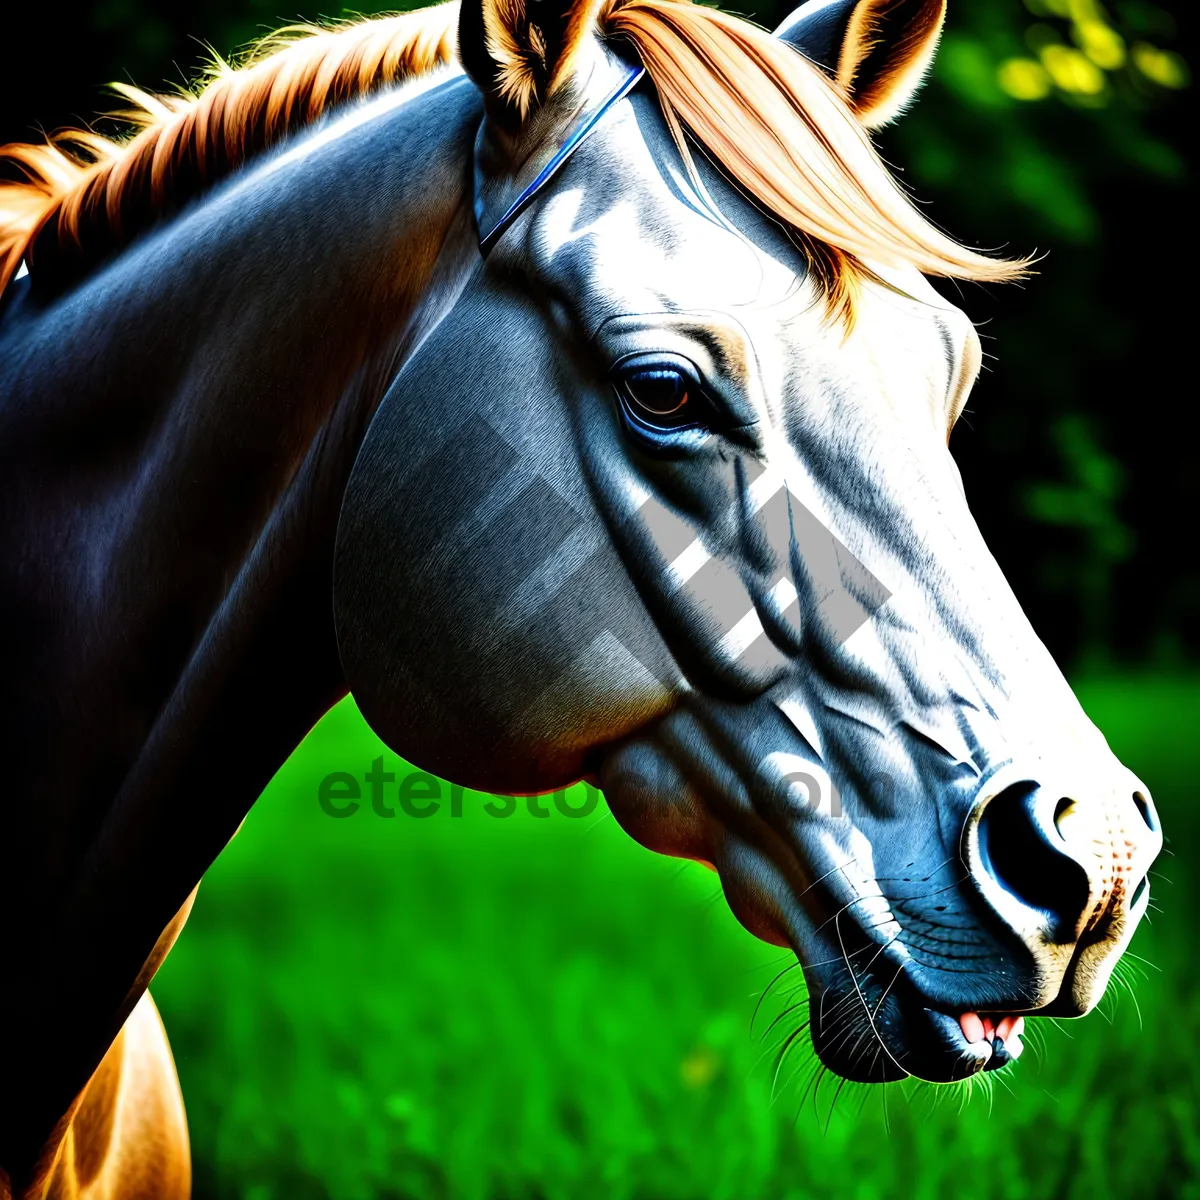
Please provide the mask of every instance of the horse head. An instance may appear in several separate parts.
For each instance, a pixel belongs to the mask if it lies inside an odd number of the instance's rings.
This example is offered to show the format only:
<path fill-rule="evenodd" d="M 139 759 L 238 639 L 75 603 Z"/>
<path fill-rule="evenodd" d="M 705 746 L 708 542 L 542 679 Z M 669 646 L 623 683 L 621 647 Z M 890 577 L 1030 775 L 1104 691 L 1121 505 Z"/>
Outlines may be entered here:
<path fill-rule="evenodd" d="M 1080 1015 L 1094 1007 L 1148 903 L 1147 872 L 1162 843 L 1147 787 L 1115 758 L 1032 629 L 974 523 L 947 443 L 981 363 L 973 324 L 925 280 L 931 274 L 1001 280 L 1019 269 L 960 248 L 920 218 L 880 165 L 866 132 L 906 107 L 932 57 L 944 16 L 942 0 L 812 0 L 771 37 L 714 11 L 657 0 L 604 5 L 578 0 L 563 14 L 534 0 L 466 0 L 459 51 L 486 104 L 476 149 L 474 199 L 485 253 L 446 315 L 406 363 L 370 425 L 344 498 L 335 557 L 335 618 L 346 677 L 368 721 L 397 752 L 458 782 L 490 790 L 535 793 L 594 778 L 623 828 L 648 848 L 711 865 L 737 918 L 761 939 L 795 949 L 808 984 L 812 1039 L 824 1063 L 848 1079 L 952 1081 L 1018 1056 L 1022 1014 Z"/>

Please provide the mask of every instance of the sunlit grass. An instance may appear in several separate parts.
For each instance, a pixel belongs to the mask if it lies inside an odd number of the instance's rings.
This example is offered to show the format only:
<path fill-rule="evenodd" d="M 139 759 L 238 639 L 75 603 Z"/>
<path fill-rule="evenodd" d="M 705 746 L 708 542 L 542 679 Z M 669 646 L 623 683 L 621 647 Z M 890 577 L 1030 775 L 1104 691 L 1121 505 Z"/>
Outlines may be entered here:
<path fill-rule="evenodd" d="M 1114 975 L 1102 1014 L 1077 1022 L 1028 1022 L 1025 1053 L 1015 1067 L 952 1085 L 848 1085 L 822 1071 L 812 1052 L 800 974 L 778 950 L 751 939 L 729 914 L 709 872 L 643 852 L 599 809 L 589 820 L 490 818 L 469 794 L 463 818 L 379 820 L 367 807 L 352 819 L 330 820 L 316 805 L 316 785 L 329 770 L 363 771 L 381 750 L 348 707 L 332 714 L 281 772 L 203 885 L 193 919 L 154 987 L 174 1043 L 189 1108 L 200 1198 L 569 1197 L 1077 1197 L 1184 1196 L 1200 1174 L 1192 1051 L 1199 1007 L 1188 917 L 1194 889 L 1178 858 L 1164 856 L 1152 885 L 1160 908 Z M 1188 845 L 1196 829 L 1189 788 L 1200 752 L 1186 732 L 1200 689 L 1187 682 L 1116 680 L 1085 692 L 1116 750 L 1149 782 L 1175 847 Z"/>

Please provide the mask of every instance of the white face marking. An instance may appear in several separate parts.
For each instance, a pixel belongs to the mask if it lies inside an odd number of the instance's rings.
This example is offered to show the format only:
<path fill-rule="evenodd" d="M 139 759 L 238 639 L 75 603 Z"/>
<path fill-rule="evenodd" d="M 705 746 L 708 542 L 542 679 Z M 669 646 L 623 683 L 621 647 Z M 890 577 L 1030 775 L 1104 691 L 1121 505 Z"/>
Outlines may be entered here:
<path fill-rule="evenodd" d="M 555 336 L 572 344 L 604 375 L 636 356 L 685 359 L 720 418 L 709 435 L 665 465 L 617 443 L 611 417 L 591 425 L 620 519 L 649 526 L 665 510 L 688 538 L 665 538 L 658 581 L 666 623 L 677 618 L 726 668 L 764 671 L 774 705 L 811 751 L 761 759 L 770 774 L 793 768 L 835 798 L 833 777 L 868 780 L 829 847 L 825 865 L 850 856 L 856 918 L 873 920 L 889 937 L 901 933 L 875 878 L 870 830 L 941 804 L 923 773 L 931 753 L 961 796 L 971 797 L 987 773 L 1011 761 L 1040 778 L 1092 779 L 1088 762 L 1113 779 L 1119 767 L 1034 632 L 974 524 L 946 441 L 979 369 L 979 342 L 969 321 L 917 272 L 873 266 L 884 283 L 862 283 L 852 332 L 832 321 L 796 247 L 702 163 L 703 188 L 694 187 L 648 96 L 621 103 L 494 254 L 537 297 L 549 297 Z M 786 496 L 785 552 L 760 564 L 703 505 L 705 485 L 710 498 L 733 488 L 743 538 Z M 1039 994 L 1048 998 L 1064 977 L 1062 963 L 1036 950 Z M 790 608 L 799 612 L 797 642 L 768 661 L 785 636 L 764 628 Z M 581 382 L 577 402 L 587 412 L 613 406 L 612 387 Z M 956 861 L 960 827 L 925 833 Z M 868 610 L 857 566 L 883 590 L 883 603 Z M 804 543 L 796 530 L 806 522 L 823 535 Z M 727 211 L 714 214 L 704 189 Z M 886 836 L 873 849 L 891 854 Z"/>
<path fill-rule="evenodd" d="M 720 653 L 732 659 L 740 657 L 765 632 L 757 609 L 751 608 L 733 627 L 723 638 L 720 647 Z M 774 586 L 768 595 L 769 601 L 776 609 L 783 610 L 796 601 L 798 595 L 794 585 L 790 579 L 782 578 Z"/>
<path fill-rule="evenodd" d="M 564 335 L 596 335 L 603 357 L 661 348 L 695 362 L 709 390 L 736 408 L 739 420 L 752 426 L 762 472 L 748 487 L 748 510 L 757 514 L 783 487 L 913 614 L 912 626 L 942 625 L 929 591 L 951 568 L 979 576 L 971 624 L 1016 624 L 1020 664 L 1038 660 L 1060 678 L 1028 628 L 963 504 L 961 483 L 945 445 L 946 428 L 973 372 L 974 329 L 915 271 L 877 268 L 891 288 L 864 284 L 856 326 L 850 335 L 830 320 L 799 255 L 771 223 L 740 202 L 725 218 L 714 216 L 683 168 L 671 143 L 624 102 L 616 107 L 546 195 L 495 253 L 513 254 L 542 278 L 546 292 L 565 295 Z M 920 529 L 936 574 L 913 573 L 912 547 L 897 545 L 887 522 L 863 519 L 868 487 L 907 517 L 906 534 Z M 702 533 L 676 553 L 667 570 L 672 589 L 683 589 L 711 562 L 712 550 Z M 736 657 L 762 632 L 750 606 L 725 636 L 725 649 Z M 858 480 L 832 481 L 813 471 L 819 458 L 853 454 Z M 891 653 L 877 634 L 864 629 L 855 638 L 858 654 L 878 667 Z M 961 647 L 944 636 L 920 651 L 928 661 L 959 659 Z M 821 550 L 831 582 L 839 572 L 837 543 Z M 656 489 L 634 474 L 627 485 L 644 502 Z M 950 661 L 934 672 L 950 679 L 965 672 Z M 730 205 L 730 193 L 708 185 L 717 202 Z M 1061 699 L 1065 684 L 1048 689 Z"/>

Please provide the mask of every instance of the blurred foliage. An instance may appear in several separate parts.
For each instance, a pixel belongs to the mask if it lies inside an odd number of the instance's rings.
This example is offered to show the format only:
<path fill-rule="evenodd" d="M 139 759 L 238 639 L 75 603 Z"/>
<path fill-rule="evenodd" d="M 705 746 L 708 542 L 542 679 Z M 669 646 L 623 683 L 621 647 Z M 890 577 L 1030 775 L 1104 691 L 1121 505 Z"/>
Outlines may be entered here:
<path fill-rule="evenodd" d="M 937 77 L 963 106 L 989 114 L 982 127 L 998 135 L 987 180 L 999 201 L 1029 207 L 1056 237 L 1086 244 L 1102 239 L 1104 199 L 1094 193 L 1092 150 L 1102 147 L 1108 171 L 1121 166 L 1131 175 L 1180 182 L 1187 170 L 1179 149 L 1146 118 L 1190 84 L 1189 72 L 1183 56 L 1136 37 L 1175 35 L 1175 21 L 1165 9 L 1142 3 L 1122 5 L 1116 20 L 1092 0 L 1028 0 L 1026 12 L 1014 2 L 971 5 L 969 28 L 950 27 L 939 55 Z M 933 137 L 910 169 L 931 184 L 942 184 L 963 167 L 957 148 Z M 1037 101 L 1051 101 L 1079 111 L 1075 121 L 1018 111 Z M 1055 144 L 1059 128 L 1089 139 L 1090 148 L 1063 155 Z"/>
<path fill-rule="evenodd" d="M 888 159 L 941 225 L 972 244 L 1042 254 L 1038 275 L 1022 288 L 966 288 L 954 296 L 981 326 L 988 366 L 952 444 L 983 532 L 1042 636 L 1062 661 L 1196 657 L 1200 652 L 1200 568 L 1175 531 L 1188 525 L 1200 498 L 1200 452 L 1195 439 L 1175 432 L 1190 416 L 1181 360 L 1193 337 L 1190 305 L 1179 298 L 1195 273 L 1192 72 L 1196 6 L 1183 0 L 951 0 L 947 30 L 932 77 L 917 105 L 877 139 Z M 285 22 L 349 12 L 320 1 L 303 12 L 280 11 L 277 0 L 97 0 L 70 20 L 45 7 L 23 6 L 5 16 L 7 68 L 0 76 L 0 140 L 27 137 L 36 123 L 51 129 L 112 106 L 98 85 L 112 79 L 170 85 L 194 73 L 207 44 L 224 54 Z M 778 0 L 729 1 L 730 6 L 772 26 L 791 8 Z M 1123 482 L 1109 491 L 1094 484 L 1105 473 Z"/>
<path fill-rule="evenodd" d="M 1050 431 L 1061 465 L 1062 481 L 1028 483 L 1023 490 L 1024 510 L 1033 521 L 1074 533 L 1072 552 L 1063 557 L 1048 558 L 1042 565 L 1041 578 L 1046 590 L 1069 595 L 1079 588 L 1090 600 L 1083 613 L 1083 644 L 1089 665 L 1094 666 L 1107 655 L 1114 573 L 1119 564 L 1131 558 L 1137 537 L 1119 516 L 1119 502 L 1125 490 L 1126 478 L 1122 463 L 1099 446 L 1094 423 L 1087 415 L 1073 414 L 1056 419 Z"/>
<path fill-rule="evenodd" d="M 975 0 L 953 5 L 939 61 L 921 102 L 881 138 L 886 155 L 943 226 L 973 244 L 1042 254 L 1037 275 L 1020 289 L 964 289 L 955 297 L 978 322 L 987 356 L 984 374 L 952 444 L 983 532 L 1038 629 L 1060 660 L 1077 663 L 1111 658 L 1177 661 L 1200 652 L 1200 572 L 1179 538 L 1200 500 L 1200 458 L 1194 440 L 1173 433 L 1188 417 L 1181 356 L 1190 339 L 1191 307 L 1180 299 L 1196 260 L 1186 231 L 1195 212 L 1190 67 L 1195 6 L 1082 0 Z"/>
<path fill-rule="evenodd" d="M 1040 100 L 1056 89 L 1065 98 L 1087 106 L 1104 106 L 1117 97 L 1127 103 L 1155 93 L 1156 89 L 1182 89 L 1190 84 L 1190 70 L 1182 55 L 1156 45 L 1154 39 L 1174 36 L 1176 23 L 1166 10 L 1147 3 L 1122 4 L 1114 17 L 1092 0 L 1025 0 L 1030 12 L 1042 19 L 1024 31 L 1028 54 L 1005 59 L 996 70 L 996 81 L 1004 92 L 1019 100 Z"/>

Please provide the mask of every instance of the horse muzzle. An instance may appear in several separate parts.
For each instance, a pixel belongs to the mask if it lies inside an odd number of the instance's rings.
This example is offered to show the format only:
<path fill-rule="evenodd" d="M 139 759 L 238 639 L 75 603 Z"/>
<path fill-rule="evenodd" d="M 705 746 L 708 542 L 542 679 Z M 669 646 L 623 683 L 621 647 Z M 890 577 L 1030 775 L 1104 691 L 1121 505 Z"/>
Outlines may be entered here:
<path fill-rule="evenodd" d="M 1046 1015 L 1081 1016 L 1097 1004 L 1113 970 L 1149 903 L 1148 872 L 1163 846 L 1158 816 L 1145 784 L 1118 765 L 1071 780 L 1026 777 L 1007 770 L 987 782 L 963 829 L 962 854 L 971 880 L 996 918 L 1022 942 L 1034 961 L 1036 1001 L 1033 1010 Z"/>

